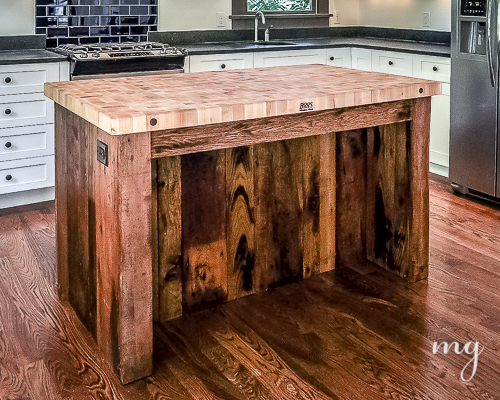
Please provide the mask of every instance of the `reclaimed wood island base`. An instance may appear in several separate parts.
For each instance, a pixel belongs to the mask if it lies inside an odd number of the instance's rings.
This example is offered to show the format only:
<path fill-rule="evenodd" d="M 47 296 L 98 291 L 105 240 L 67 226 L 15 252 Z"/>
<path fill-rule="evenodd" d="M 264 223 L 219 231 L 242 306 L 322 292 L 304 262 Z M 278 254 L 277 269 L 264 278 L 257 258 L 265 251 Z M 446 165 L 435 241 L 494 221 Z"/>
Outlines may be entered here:
<path fill-rule="evenodd" d="M 368 259 L 412 282 L 428 276 L 428 156 L 430 96 L 440 93 L 440 83 L 318 65 L 165 76 L 154 76 L 45 84 L 45 94 L 56 102 L 56 191 L 58 280 L 60 300 L 68 300 L 124 384 L 152 374 L 153 322 L 164 320 L 289 282 Z"/>

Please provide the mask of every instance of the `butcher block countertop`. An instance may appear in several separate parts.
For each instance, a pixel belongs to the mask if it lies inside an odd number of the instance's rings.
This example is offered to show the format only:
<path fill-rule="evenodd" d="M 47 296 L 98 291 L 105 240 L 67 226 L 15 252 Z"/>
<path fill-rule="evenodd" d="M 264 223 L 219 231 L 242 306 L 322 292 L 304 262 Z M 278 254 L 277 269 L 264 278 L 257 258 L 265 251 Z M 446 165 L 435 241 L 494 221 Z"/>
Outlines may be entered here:
<path fill-rule="evenodd" d="M 267 117 L 319 110 L 334 109 L 415 98 L 441 94 L 441 83 L 420 79 L 320 65 L 294 66 L 183 74 L 144 76 L 49 83 L 45 83 L 45 96 L 112 135 L 118 135 Z"/>

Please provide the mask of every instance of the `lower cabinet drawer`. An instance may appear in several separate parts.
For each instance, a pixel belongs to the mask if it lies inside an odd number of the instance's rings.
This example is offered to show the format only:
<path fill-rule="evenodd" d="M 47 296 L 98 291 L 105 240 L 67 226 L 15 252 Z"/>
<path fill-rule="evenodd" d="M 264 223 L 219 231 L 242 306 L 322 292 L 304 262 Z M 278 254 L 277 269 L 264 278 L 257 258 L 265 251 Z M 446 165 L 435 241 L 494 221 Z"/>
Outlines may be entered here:
<path fill-rule="evenodd" d="M 30 157 L 39 157 L 54 154 L 54 124 L 47 124 L 45 125 L 40 125 L 0 129 L 0 162 L 5 161 Z"/>
<path fill-rule="evenodd" d="M 3 194 L 40 188 L 54 186 L 55 177 L 54 170 L 54 156 L 47 156 L 45 157 L 39 157 L 1 162 L 0 165 L 0 194 Z"/>
<path fill-rule="evenodd" d="M 0 128 L 40 124 L 53 123 L 54 117 L 54 109 L 52 101 L 45 97 L 43 93 L 32 93 L 28 94 L 0 96 Z"/>

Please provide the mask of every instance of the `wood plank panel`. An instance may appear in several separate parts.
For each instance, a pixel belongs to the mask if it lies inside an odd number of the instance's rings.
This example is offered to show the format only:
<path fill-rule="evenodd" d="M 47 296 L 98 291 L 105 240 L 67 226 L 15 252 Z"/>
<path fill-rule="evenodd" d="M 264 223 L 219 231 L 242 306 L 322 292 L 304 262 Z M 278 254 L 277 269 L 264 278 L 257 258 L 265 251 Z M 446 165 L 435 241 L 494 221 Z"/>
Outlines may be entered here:
<path fill-rule="evenodd" d="M 329 132 L 350 130 L 410 120 L 412 103 L 411 99 L 402 101 L 378 104 L 372 104 L 367 106 L 302 113 L 250 120 L 246 120 L 167 130 L 152 131 L 152 157 L 154 158 L 241 146 L 246 146 L 261 143 L 319 135 Z"/>
<path fill-rule="evenodd" d="M 409 177 L 409 160 L 407 152 L 410 136 L 410 123 L 398 123 L 374 128 L 369 130 L 368 138 L 367 181 L 367 258 L 380 266 L 402 276 L 402 270 L 409 261 L 409 248 L 410 230 L 411 201 Z"/>
<path fill-rule="evenodd" d="M 60 238 L 58 252 L 59 266 L 62 286 L 66 285 L 66 278 L 68 287 L 63 290 L 67 293 L 69 302 L 87 329 L 96 337 L 96 297 L 95 240 L 94 232 L 95 224 L 95 208 L 93 202 L 93 190 L 92 161 L 91 154 L 97 128 L 88 124 L 81 124 L 79 119 L 73 113 L 61 108 L 58 113 L 62 116 L 58 123 L 64 123 L 57 135 L 59 159 L 60 164 L 58 175 L 62 180 L 58 183 L 58 206 L 60 221 Z M 60 146 L 66 145 L 66 156 Z M 67 271 L 62 270 L 67 266 Z"/>
<path fill-rule="evenodd" d="M 168 320 L 182 315 L 182 222 L 181 199 L 181 156 L 175 156 L 158 159 L 158 217 L 159 259 L 158 283 L 159 299 L 159 320 Z"/>
<path fill-rule="evenodd" d="M 182 272 L 183 310 L 189 312 L 222 303 L 228 299 L 227 278 L 226 209 L 225 182 L 225 150 L 192 154 L 181 157 L 182 203 L 182 233 L 183 241 L 182 246 L 183 268 Z"/>
<path fill-rule="evenodd" d="M 320 154 L 320 205 L 319 232 L 320 240 L 320 267 L 319 272 L 324 272 L 329 271 L 335 268 L 336 219 L 336 192 L 337 188 L 336 177 L 336 133 L 332 132 L 320 136 L 319 144 Z"/>
<path fill-rule="evenodd" d="M 227 215 L 227 247 L 228 255 L 227 259 L 228 293 L 228 300 L 236 299 L 255 292 L 254 277 L 255 250 L 254 241 L 255 232 L 254 199 L 254 164 L 253 147 L 245 146 L 226 150 L 226 193 Z"/>
<path fill-rule="evenodd" d="M 255 242 L 256 256 L 255 261 L 256 279 L 258 283 L 258 290 L 271 289 L 278 285 L 299 280 L 303 277 L 303 260 L 301 227 L 301 207 L 299 196 L 298 180 L 294 172 L 294 160 L 292 159 L 289 141 L 279 141 L 260 145 L 254 146 L 255 168 L 255 202 L 256 206 L 255 229 Z"/>
<path fill-rule="evenodd" d="M 337 162 L 336 175 L 336 243 L 336 265 L 341 266 L 355 265 L 360 262 L 364 262 L 366 257 L 366 163 L 367 129 L 338 132 L 336 138 L 336 158 Z"/>

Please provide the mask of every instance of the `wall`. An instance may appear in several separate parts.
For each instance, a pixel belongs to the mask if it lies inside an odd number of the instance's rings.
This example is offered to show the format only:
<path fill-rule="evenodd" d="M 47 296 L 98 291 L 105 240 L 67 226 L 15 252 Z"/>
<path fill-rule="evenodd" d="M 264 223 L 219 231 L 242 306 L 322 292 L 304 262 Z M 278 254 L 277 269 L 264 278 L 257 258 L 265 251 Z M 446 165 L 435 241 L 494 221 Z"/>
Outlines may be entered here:
<path fill-rule="evenodd" d="M 451 30 L 451 0 L 359 0 L 359 25 L 401 28 L 426 29 L 449 31 Z M 430 28 L 423 28 L 422 24 L 423 18 L 423 12 L 431 12 L 431 21 Z"/>
<path fill-rule="evenodd" d="M 360 6 L 359 4 L 361 0 L 330 0 L 330 13 L 332 13 L 336 10 L 339 11 L 339 19 L 340 25 L 359 25 L 359 10 Z M 330 18 L 330 26 L 337 26 L 339 25 L 334 25 L 333 18 Z"/>
<path fill-rule="evenodd" d="M 159 13 L 158 30 L 199 30 L 222 29 L 231 29 L 231 22 L 228 17 L 231 13 L 231 0 L 159 0 Z M 225 28 L 218 28 L 216 22 L 216 12 L 225 12 Z"/>
<path fill-rule="evenodd" d="M 35 0 L 0 0 L 0 35 L 29 34 L 34 34 L 35 30 L 34 15 L 35 17 Z"/>

